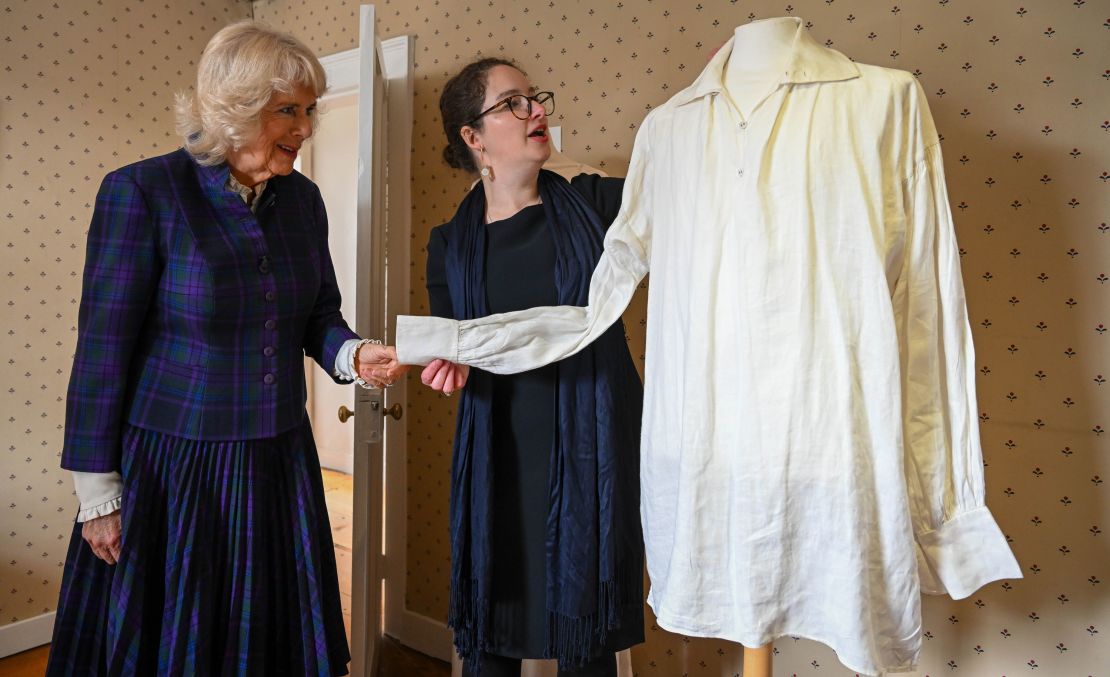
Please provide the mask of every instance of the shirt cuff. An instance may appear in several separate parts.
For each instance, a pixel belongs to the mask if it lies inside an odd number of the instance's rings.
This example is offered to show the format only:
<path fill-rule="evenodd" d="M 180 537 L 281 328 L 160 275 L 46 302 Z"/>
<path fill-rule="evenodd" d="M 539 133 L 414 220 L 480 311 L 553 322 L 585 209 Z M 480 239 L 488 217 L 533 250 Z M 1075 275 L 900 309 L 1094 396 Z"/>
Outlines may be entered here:
<path fill-rule="evenodd" d="M 74 488 L 80 504 L 80 509 L 76 522 L 82 523 L 91 519 L 108 515 L 121 509 L 122 499 L 122 478 L 118 472 L 97 473 L 73 471 Z"/>
<path fill-rule="evenodd" d="M 424 365 L 436 359 L 444 359 L 458 363 L 459 322 L 448 318 L 398 315 L 395 335 L 398 362 L 402 364 L 415 364 Z"/>
<path fill-rule="evenodd" d="M 947 594 L 954 600 L 966 598 L 984 585 L 997 580 L 1022 578 L 1022 572 L 1005 537 L 987 507 L 980 507 L 952 518 L 937 529 L 917 536 L 919 548 L 919 566 L 922 591 L 928 594 Z"/>
<path fill-rule="evenodd" d="M 339 350 L 336 356 L 333 371 L 333 376 L 346 381 L 354 381 L 357 375 L 351 372 L 352 358 L 352 354 L 356 347 L 361 343 L 361 339 L 350 339 L 345 341 Z"/>

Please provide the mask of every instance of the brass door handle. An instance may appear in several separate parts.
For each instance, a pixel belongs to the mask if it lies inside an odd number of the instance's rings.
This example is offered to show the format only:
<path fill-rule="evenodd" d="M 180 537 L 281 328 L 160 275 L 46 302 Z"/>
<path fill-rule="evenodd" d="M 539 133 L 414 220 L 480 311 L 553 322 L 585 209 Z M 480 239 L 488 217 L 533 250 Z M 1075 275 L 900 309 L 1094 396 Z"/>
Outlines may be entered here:
<path fill-rule="evenodd" d="M 383 411 L 383 416 L 390 416 L 396 420 L 400 420 L 403 415 L 403 409 L 400 403 L 395 403 Z M 349 419 L 355 416 L 355 412 L 349 409 L 344 405 L 340 405 L 338 412 L 338 418 L 341 423 L 345 423 Z"/>

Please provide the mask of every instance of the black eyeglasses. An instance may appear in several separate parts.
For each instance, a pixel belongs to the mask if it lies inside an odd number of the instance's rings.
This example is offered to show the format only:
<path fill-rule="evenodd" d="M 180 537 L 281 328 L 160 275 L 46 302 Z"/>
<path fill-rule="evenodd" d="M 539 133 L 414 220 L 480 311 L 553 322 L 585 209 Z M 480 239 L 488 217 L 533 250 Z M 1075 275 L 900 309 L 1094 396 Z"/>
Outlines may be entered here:
<path fill-rule="evenodd" d="M 544 91 L 531 96 L 520 94 L 512 95 L 499 101 L 482 112 L 466 124 L 470 125 L 502 106 L 506 106 L 517 119 L 528 120 L 532 114 L 532 106 L 533 102 L 541 106 L 547 116 L 553 114 L 555 106 L 554 101 L 554 92 Z"/>

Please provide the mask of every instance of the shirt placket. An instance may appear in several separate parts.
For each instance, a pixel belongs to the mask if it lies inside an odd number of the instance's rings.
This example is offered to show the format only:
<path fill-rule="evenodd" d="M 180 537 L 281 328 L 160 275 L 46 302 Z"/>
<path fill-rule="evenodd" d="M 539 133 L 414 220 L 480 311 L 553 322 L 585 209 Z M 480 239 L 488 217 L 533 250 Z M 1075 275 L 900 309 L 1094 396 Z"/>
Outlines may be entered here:
<path fill-rule="evenodd" d="M 779 114 L 790 85 L 786 83 L 782 83 L 769 92 L 752 110 L 746 118 L 731 102 L 727 96 L 722 98 L 732 120 L 731 129 L 735 136 L 736 159 L 735 174 L 742 190 L 753 184 L 759 177 L 759 162 Z"/>

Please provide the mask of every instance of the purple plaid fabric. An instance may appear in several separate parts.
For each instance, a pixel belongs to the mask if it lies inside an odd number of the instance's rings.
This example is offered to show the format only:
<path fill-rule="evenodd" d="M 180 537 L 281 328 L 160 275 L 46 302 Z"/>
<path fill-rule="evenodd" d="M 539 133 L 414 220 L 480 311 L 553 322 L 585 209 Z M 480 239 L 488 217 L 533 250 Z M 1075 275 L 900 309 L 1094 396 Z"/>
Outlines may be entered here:
<path fill-rule="evenodd" d="M 75 524 L 65 567 L 47 672 L 50 677 L 138 676 L 297 675 L 324 677 L 346 674 L 350 657 L 345 634 L 335 556 L 317 453 L 307 420 L 273 439 L 239 442 L 195 441 L 125 426 L 121 439 L 124 488 L 121 555 L 114 567 L 97 559 L 81 536 L 81 524 Z"/>
<path fill-rule="evenodd" d="M 121 433 L 125 423 L 189 439 L 217 441 L 269 438 L 299 425 L 305 416 L 304 354 L 310 355 L 331 375 L 337 352 L 346 339 L 357 338 L 340 315 L 340 297 L 328 248 L 326 215 L 318 187 L 298 173 L 271 179 L 254 215 L 227 185 L 228 166 L 201 167 L 183 149 L 121 168 L 103 179 L 89 231 L 75 360 L 68 392 L 62 468 L 90 472 L 120 471 Z"/>

